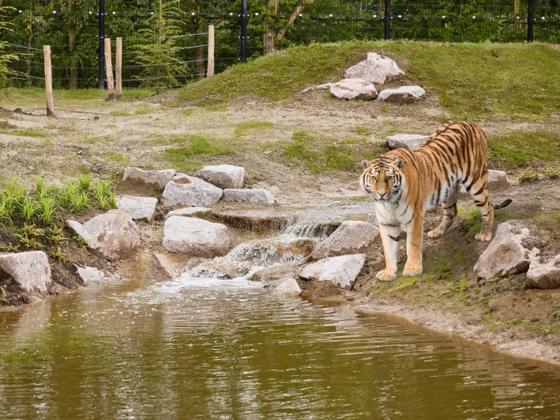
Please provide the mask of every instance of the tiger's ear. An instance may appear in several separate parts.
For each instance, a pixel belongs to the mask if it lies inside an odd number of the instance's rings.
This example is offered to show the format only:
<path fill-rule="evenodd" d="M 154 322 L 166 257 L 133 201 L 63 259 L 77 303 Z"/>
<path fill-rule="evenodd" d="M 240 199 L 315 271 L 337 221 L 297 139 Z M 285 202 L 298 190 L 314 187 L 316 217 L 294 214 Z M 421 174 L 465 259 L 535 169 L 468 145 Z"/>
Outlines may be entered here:
<path fill-rule="evenodd" d="M 398 168 L 402 168 L 402 167 L 405 163 L 405 161 L 401 158 L 396 158 L 394 162 L 394 163 Z"/>
<path fill-rule="evenodd" d="M 361 163 L 362 168 L 365 169 L 370 165 L 370 161 L 366 160 L 362 160 Z"/>

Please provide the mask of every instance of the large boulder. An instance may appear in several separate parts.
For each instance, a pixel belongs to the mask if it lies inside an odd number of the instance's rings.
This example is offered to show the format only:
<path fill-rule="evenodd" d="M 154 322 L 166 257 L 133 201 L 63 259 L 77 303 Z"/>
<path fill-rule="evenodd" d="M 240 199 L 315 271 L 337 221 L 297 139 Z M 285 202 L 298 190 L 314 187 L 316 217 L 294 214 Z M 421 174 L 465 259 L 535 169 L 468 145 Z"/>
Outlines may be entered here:
<path fill-rule="evenodd" d="M 300 277 L 307 280 L 328 281 L 339 287 L 350 289 L 363 267 L 366 259 L 364 254 L 349 255 L 339 256 L 322 259 L 314 263 L 305 266 L 300 273 Z"/>
<path fill-rule="evenodd" d="M 402 104 L 407 103 L 413 102 L 417 100 L 422 99 L 425 95 L 425 91 L 422 87 L 418 86 L 402 86 L 395 89 L 385 89 L 381 91 L 377 97 L 379 101 Z"/>
<path fill-rule="evenodd" d="M 129 214 L 133 220 L 144 220 L 150 222 L 153 220 L 158 202 L 157 198 L 125 195 L 117 197 L 117 208 L 122 210 Z"/>
<path fill-rule="evenodd" d="M 331 94 L 338 99 L 369 99 L 371 100 L 377 98 L 377 91 L 373 83 L 357 78 L 346 78 L 334 83 L 331 83 L 329 89 Z"/>
<path fill-rule="evenodd" d="M 27 252 L 0 255 L 0 279 L 6 275 L 10 277 L 23 290 L 29 292 L 38 291 L 42 293 L 46 293 L 48 287 L 52 281 L 50 265 L 46 253 L 42 251 L 31 251 Z"/>
<path fill-rule="evenodd" d="M 531 257 L 529 269 L 527 272 L 527 286 L 544 289 L 560 288 L 560 254 L 559 254 L 552 258 L 544 261 L 534 253 Z"/>
<path fill-rule="evenodd" d="M 221 198 L 223 193 L 221 189 L 212 184 L 205 181 L 199 178 L 190 176 L 185 174 L 177 174 L 166 186 L 163 192 L 163 203 L 165 207 L 184 206 L 196 206 L 207 207 L 216 204 Z"/>
<path fill-rule="evenodd" d="M 141 185 L 160 191 L 164 189 L 167 184 L 175 175 L 176 170 L 170 169 L 155 171 L 144 170 L 136 167 L 127 167 L 123 176 L 123 182 Z"/>
<path fill-rule="evenodd" d="M 370 247 L 379 234 L 379 229 L 375 226 L 369 223 L 360 221 L 345 221 L 328 237 L 319 244 L 313 254 L 313 258 L 320 258 L 351 254 L 362 253 Z"/>
<path fill-rule="evenodd" d="M 480 256 L 475 265 L 474 270 L 478 277 L 483 279 L 487 279 L 498 276 L 507 276 L 525 272 L 528 270 L 530 262 L 530 251 L 525 247 L 523 243 L 529 236 L 529 230 L 520 223 L 516 221 L 509 221 L 498 225 L 495 236 L 485 250 Z"/>
<path fill-rule="evenodd" d="M 223 194 L 222 201 L 227 202 L 241 203 L 245 203 L 261 205 L 271 205 L 275 204 L 275 199 L 272 193 L 264 189 L 224 189 Z"/>
<path fill-rule="evenodd" d="M 367 59 L 362 61 L 355 65 L 348 68 L 345 73 L 345 78 L 359 78 L 371 83 L 374 83 L 379 86 L 394 80 L 397 80 L 404 77 L 404 72 L 399 67 L 395 61 L 387 57 L 386 57 L 373 52 L 367 54 Z"/>
<path fill-rule="evenodd" d="M 233 239 L 229 228 L 223 224 L 210 222 L 202 219 L 178 216 L 172 216 L 167 219 L 164 224 L 163 247 L 170 252 L 179 253 L 191 256 L 206 257 L 212 257 L 225 255 L 232 247 Z"/>
<path fill-rule="evenodd" d="M 206 166 L 196 172 L 195 176 L 204 180 L 222 189 L 231 188 L 242 188 L 244 184 L 245 170 L 243 167 L 225 164 L 217 165 Z"/>
<path fill-rule="evenodd" d="M 84 240 L 90 249 L 98 251 L 106 258 L 110 260 L 116 260 L 124 258 L 128 256 L 137 249 L 140 244 L 140 238 L 138 228 L 128 213 L 119 209 L 115 209 L 94 217 L 83 224 L 73 220 L 68 220 L 67 225 L 79 236 Z"/>
<path fill-rule="evenodd" d="M 386 142 L 387 146 L 391 149 L 404 148 L 411 150 L 416 150 L 420 148 L 427 143 L 430 137 L 426 135 L 416 134 L 395 134 L 386 138 Z"/>

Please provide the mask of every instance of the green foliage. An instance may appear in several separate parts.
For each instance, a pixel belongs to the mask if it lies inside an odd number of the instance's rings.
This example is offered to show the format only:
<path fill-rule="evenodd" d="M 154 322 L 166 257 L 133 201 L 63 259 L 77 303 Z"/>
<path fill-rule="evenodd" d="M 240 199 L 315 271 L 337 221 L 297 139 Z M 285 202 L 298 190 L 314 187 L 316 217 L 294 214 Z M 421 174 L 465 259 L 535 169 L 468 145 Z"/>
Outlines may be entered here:
<path fill-rule="evenodd" d="M 165 152 L 165 158 L 175 167 L 184 172 L 191 172 L 202 167 L 202 162 L 197 158 L 202 158 L 210 156 L 216 156 L 227 155 L 233 153 L 233 149 L 222 141 L 215 139 L 208 139 L 204 137 L 195 135 L 188 135 L 175 138 L 173 142 L 181 147 L 168 148 Z"/>
<path fill-rule="evenodd" d="M 541 165 L 546 162 L 555 162 L 560 160 L 560 133 L 553 131 L 516 131 L 502 135 L 492 136 L 489 138 L 490 162 L 508 169 L 522 168 L 537 165 Z"/>
<path fill-rule="evenodd" d="M 537 181 L 539 177 L 537 172 L 531 169 L 526 169 L 518 175 L 517 179 L 520 184 L 522 184 Z"/>
<path fill-rule="evenodd" d="M 234 134 L 239 137 L 242 137 L 246 135 L 250 132 L 254 130 L 259 130 L 268 129 L 273 127 L 273 123 L 269 121 L 251 120 L 247 120 L 249 121 L 244 121 L 237 124 L 234 131 Z"/>

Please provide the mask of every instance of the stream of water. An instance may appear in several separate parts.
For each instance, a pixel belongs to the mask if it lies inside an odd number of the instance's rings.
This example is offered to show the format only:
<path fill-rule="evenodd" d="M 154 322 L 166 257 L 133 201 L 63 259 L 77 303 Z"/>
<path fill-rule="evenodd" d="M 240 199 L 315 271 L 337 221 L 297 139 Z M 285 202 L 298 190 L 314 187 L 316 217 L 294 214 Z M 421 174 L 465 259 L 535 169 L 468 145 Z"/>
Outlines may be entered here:
<path fill-rule="evenodd" d="M 195 279 L 184 277 L 169 282 L 150 284 L 129 283 L 85 290 L 75 294 L 48 299 L 15 312 L 0 313 L 0 410 L 3 419 L 210 418 L 417 418 L 441 419 L 462 418 L 556 418 L 560 412 L 560 372 L 543 366 L 513 359 L 382 317 L 359 317 L 347 308 L 332 308 L 315 306 L 303 301 L 276 300 L 256 283 L 245 280 Z"/>

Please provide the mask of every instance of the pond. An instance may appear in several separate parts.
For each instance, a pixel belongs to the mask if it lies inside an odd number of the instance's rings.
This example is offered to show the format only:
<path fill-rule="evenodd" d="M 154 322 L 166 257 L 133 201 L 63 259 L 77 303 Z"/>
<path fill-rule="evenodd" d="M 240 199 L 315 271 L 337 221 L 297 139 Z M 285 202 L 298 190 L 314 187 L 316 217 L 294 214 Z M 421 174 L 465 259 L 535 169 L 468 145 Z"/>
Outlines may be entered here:
<path fill-rule="evenodd" d="M 0 313 L 0 410 L 3 418 L 63 419 L 104 418 L 422 418 L 439 419 L 462 418 L 554 418 L 560 411 L 560 372 L 547 366 L 511 358 L 382 316 L 358 316 L 351 309 L 316 306 L 300 300 L 286 301 L 275 299 L 256 283 L 245 280 L 195 279 L 184 277 L 172 281 L 149 284 L 129 283 L 85 290 L 74 294 L 55 297 L 15 312 Z"/>

